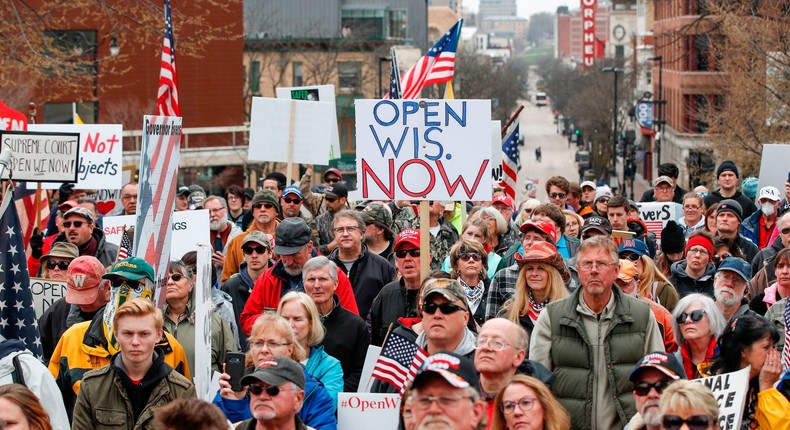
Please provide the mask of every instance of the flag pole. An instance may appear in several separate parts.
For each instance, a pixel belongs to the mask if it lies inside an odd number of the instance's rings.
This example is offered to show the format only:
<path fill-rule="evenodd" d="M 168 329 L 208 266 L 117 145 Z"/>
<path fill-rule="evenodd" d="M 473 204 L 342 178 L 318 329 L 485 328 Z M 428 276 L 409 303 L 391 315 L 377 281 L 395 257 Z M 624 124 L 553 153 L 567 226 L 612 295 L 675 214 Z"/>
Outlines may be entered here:
<path fill-rule="evenodd" d="M 36 203 L 36 214 L 34 232 L 40 232 L 41 220 L 41 195 L 42 191 L 41 182 L 37 182 L 35 197 Z M 29 110 L 29 117 L 28 124 L 35 124 L 36 122 L 35 117 L 37 113 L 36 105 L 34 102 L 30 102 L 28 106 Z M 9 181 L 10 179 L 10 172 L 9 174 Z"/>
<path fill-rule="evenodd" d="M 501 134 L 502 138 L 504 138 L 508 129 L 517 118 L 524 108 L 524 106 L 520 105 L 518 109 L 516 111 L 510 118 L 507 123 L 503 126 L 501 130 Z"/>

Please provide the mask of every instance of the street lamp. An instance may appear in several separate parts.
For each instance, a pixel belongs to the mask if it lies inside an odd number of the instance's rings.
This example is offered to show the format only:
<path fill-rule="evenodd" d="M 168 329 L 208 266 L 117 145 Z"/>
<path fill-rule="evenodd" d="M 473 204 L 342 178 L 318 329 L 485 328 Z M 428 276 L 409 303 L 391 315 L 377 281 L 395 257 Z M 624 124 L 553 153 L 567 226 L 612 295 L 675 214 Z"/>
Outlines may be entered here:
<path fill-rule="evenodd" d="M 382 84 L 382 62 L 392 62 L 392 56 L 380 56 L 378 59 L 378 85 L 377 98 L 380 99 L 383 97 Z"/>
<path fill-rule="evenodd" d="M 658 139 L 657 137 L 658 144 L 656 148 L 656 152 L 657 164 L 661 164 L 661 145 L 664 135 L 664 125 L 665 123 L 663 106 L 666 102 L 663 97 L 663 85 L 662 81 L 663 65 L 663 57 L 661 55 L 648 58 L 648 61 L 657 61 L 659 65 L 658 99 L 653 101 L 658 107 L 658 119 L 654 120 L 654 124 L 658 126 Z"/>
<path fill-rule="evenodd" d="M 617 135 L 618 109 L 617 105 L 618 97 L 618 74 L 624 71 L 620 68 L 612 67 L 602 68 L 602 72 L 609 73 L 613 73 L 614 77 L 614 93 L 613 116 L 613 144 L 612 163 L 613 176 L 617 178 L 616 169 L 617 147 Z M 622 194 L 625 195 L 625 181 L 623 184 Z"/>

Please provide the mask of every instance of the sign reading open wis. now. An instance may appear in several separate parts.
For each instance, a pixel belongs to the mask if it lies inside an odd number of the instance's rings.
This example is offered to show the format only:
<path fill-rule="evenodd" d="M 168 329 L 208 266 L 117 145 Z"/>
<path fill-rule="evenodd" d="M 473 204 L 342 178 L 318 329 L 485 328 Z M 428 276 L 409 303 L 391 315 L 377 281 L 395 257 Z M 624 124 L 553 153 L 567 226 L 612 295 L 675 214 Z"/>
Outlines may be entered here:
<path fill-rule="evenodd" d="M 413 200 L 426 199 L 464 201 L 471 200 L 490 200 L 492 191 L 490 170 L 491 148 L 491 109 L 489 100 L 356 100 L 357 171 L 359 176 L 359 187 L 362 199 L 396 199 Z"/>

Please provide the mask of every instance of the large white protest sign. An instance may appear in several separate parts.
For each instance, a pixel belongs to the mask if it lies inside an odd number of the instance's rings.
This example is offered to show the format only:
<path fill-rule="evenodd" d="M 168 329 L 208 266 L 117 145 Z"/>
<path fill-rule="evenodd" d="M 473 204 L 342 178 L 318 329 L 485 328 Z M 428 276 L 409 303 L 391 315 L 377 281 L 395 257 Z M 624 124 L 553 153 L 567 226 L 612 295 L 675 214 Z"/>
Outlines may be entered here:
<path fill-rule="evenodd" d="M 445 200 L 462 201 L 491 199 L 491 133 L 490 100 L 356 100 L 357 172 L 363 199 Z"/>
<path fill-rule="evenodd" d="M 208 245 L 199 245 L 197 249 L 197 268 L 195 289 L 193 298 L 195 313 L 195 355 L 193 363 L 194 368 L 190 369 L 194 379 L 197 397 L 210 402 L 214 394 L 211 390 L 212 365 L 211 324 L 211 314 L 212 304 L 210 292 L 212 287 L 211 280 L 211 263 L 212 247 Z"/>
<path fill-rule="evenodd" d="M 40 318 L 47 309 L 56 301 L 65 296 L 66 290 L 66 282 L 56 281 L 48 279 L 36 278 L 30 277 L 30 285 L 33 296 L 33 302 L 37 317 Z"/>
<path fill-rule="evenodd" d="M 372 374 L 375 364 L 379 357 L 381 352 L 381 347 L 373 345 L 369 345 L 367 351 L 358 387 L 358 392 L 369 392 L 373 382 Z"/>
<path fill-rule="evenodd" d="M 198 245 L 210 245 L 209 220 L 208 210 L 195 210 L 193 211 L 180 211 L 173 213 L 171 228 L 172 236 L 170 243 L 170 254 L 175 258 L 180 258 L 187 252 L 196 250 Z M 103 231 L 107 242 L 119 245 L 124 227 L 128 228 L 135 225 L 135 215 L 126 215 L 122 216 L 103 217 Z"/>
<path fill-rule="evenodd" d="M 336 106 L 334 85 L 319 85 L 317 86 L 293 87 L 280 87 L 276 89 L 276 97 L 280 99 L 286 99 L 316 101 L 329 102 Z M 339 137 L 336 113 L 336 108 L 333 108 L 334 118 L 332 122 L 332 131 L 330 134 L 330 146 L 329 159 L 336 159 L 341 157 L 341 153 L 339 141 Z"/>
<path fill-rule="evenodd" d="M 19 131 L 0 131 L 1 152 L 11 151 L 10 169 L 14 180 L 36 182 L 61 182 L 72 183 L 77 182 L 79 154 L 79 133 L 57 132 L 59 133 Z M 9 170 L 5 168 L 2 179 L 8 179 Z"/>
<path fill-rule="evenodd" d="M 122 187 L 122 173 L 121 169 L 122 155 L 122 125 L 41 124 L 29 124 L 28 131 L 53 132 L 68 132 L 79 133 L 80 137 L 79 144 L 79 153 L 78 176 L 75 187 L 82 189 L 114 189 Z M 55 184 L 49 184 L 41 188 L 57 189 L 59 185 Z"/>
<path fill-rule="evenodd" d="M 790 180 L 790 163 L 787 162 L 790 160 L 790 145 L 786 144 L 764 144 L 763 149 L 758 184 L 759 188 L 767 186 L 774 186 L 780 191 L 780 195 L 784 196 L 784 185 L 786 181 Z"/>
<path fill-rule="evenodd" d="M 719 423 L 721 430 L 739 430 L 741 427 L 741 420 L 748 391 L 750 366 L 738 371 L 695 380 L 691 381 L 703 384 L 711 390 L 719 405 Z"/>
<path fill-rule="evenodd" d="M 672 202 L 648 202 L 646 203 L 636 203 L 639 208 L 640 218 L 646 226 L 649 232 L 653 232 L 656 236 L 657 241 L 657 245 L 660 245 L 661 235 L 661 230 L 665 227 L 667 222 L 671 220 L 676 221 L 683 216 L 682 209 L 682 205 Z"/>
<path fill-rule="evenodd" d="M 367 430 L 371 429 L 382 430 L 394 430 L 398 428 L 399 418 L 400 394 L 366 393 L 346 393 L 340 392 L 338 396 L 338 411 L 337 415 L 338 421 L 337 430 Z"/>
<path fill-rule="evenodd" d="M 89 196 L 98 202 L 97 203 L 98 212 L 104 216 L 111 216 L 120 215 L 124 210 L 121 199 L 121 188 L 116 189 L 98 189 L 96 194 Z M 131 182 L 131 177 L 135 166 L 124 166 L 122 169 L 122 183 L 125 184 Z"/>
<path fill-rule="evenodd" d="M 289 162 L 310 164 L 327 165 L 329 161 L 330 136 L 332 132 L 336 116 L 334 103 L 319 101 L 290 100 L 254 97 L 252 103 L 249 145 L 249 160 L 279 162 Z M 289 144 L 292 152 L 289 161 Z"/>

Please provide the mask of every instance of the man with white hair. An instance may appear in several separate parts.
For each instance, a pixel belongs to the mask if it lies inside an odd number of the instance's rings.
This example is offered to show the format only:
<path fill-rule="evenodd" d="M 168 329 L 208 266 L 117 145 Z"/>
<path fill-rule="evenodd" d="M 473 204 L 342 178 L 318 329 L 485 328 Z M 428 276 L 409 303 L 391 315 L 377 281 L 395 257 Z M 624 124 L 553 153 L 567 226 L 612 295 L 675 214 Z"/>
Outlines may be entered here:
<path fill-rule="evenodd" d="M 228 219 L 228 209 L 226 200 L 222 197 L 212 195 L 206 198 L 203 203 L 203 208 L 209 211 L 210 238 L 213 250 L 212 261 L 218 272 L 220 278 L 225 259 L 225 249 L 227 245 L 233 238 L 242 233 L 242 230 L 234 223 Z"/>
<path fill-rule="evenodd" d="M 744 297 L 748 282 L 751 277 L 751 268 L 749 264 L 742 259 L 735 257 L 729 257 L 722 262 L 714 278 L 714 291 L 716 304 L 724 315 L 726 321 L 730 321 L 745 315 L 749 315 L 756 316 L 757 314 L 749 308 L 748 302 Z"/>

